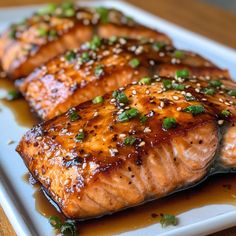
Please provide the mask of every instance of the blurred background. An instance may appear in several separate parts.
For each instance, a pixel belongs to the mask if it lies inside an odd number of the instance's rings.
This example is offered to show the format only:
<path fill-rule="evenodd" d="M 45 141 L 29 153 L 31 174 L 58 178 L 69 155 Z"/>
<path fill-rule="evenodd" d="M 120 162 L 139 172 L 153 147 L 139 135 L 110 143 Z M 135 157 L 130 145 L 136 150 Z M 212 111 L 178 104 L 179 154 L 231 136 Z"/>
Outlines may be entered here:
<path fill-rule="evenodd" d="M 216 41 L 232 48 L 236 49 L 236 0 L 150 0 L 146 1 L 142 0 L 123 0 L 152 13 L 177 25 L 178 25 Z M 62 0 L 0 0 L 0 7 L 12 7 L 36 4 L 44 4 L 50 2 L 58 3 L 64 1 Z M 6 10 L 0 13 L 0 21 L 4 21 L 4 15 L 8 14 Z M 74 1 L 72 0 L 64 0 L 66 1 Z"/>

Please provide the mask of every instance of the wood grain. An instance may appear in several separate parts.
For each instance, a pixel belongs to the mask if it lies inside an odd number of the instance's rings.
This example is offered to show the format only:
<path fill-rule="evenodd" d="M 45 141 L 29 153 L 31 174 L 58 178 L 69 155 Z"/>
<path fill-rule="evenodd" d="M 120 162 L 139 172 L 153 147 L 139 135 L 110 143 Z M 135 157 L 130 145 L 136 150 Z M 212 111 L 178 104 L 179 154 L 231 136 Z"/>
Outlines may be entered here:
<path fill-rule="evenodd" d="M 236 48 L 236 15 L 230 12 L 221 9 L 215 6 L 210 5 L 194 0 L 150 0 L 146 1 L 140 0 L 126 0 L 128 2 L 165 19 L 176 24 L 203 35 L 209 38 L 224 44 L 230 47 Z M 0 206 L 0 236 L 14 236 L 16 235 L 13 229 L 3 211 Z M 38 4 L 47 3 L 49 0 L 0 0 L 0 7 L 17 6 L 21 5 Z M 236 236 L 236 227 L 210 235 L 213 236 Z M 51 2 L 61 2 L 61 0 L 51 0 Z"/>

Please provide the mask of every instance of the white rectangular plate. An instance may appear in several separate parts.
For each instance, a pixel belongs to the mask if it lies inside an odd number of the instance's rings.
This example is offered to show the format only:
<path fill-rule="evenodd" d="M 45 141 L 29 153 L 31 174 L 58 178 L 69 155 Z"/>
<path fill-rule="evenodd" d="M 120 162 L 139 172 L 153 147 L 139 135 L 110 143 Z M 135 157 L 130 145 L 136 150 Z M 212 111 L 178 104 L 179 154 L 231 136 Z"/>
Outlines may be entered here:
<path fill-rule="evenodd" d="M 35 201 L 32 196 L 34 189 L 26 183 L 22 181 L 22 176 L 27 170 L 23 162 L 14 150 L 17 143 L 22 135 L 26 132 L 27 128 L 18 124 L 15 120 L 14 116 L 8 108 L 0 104 L 1 111 L 0 116 L 0 203 L 4 209 L 17 234 L 21 236 L 26 235 L 41 235 L 43 236 L 52 235 L 52 230 L 46 218 L 40 215 L 35 209 Z M 173 40 L 175 45 L 180 48 L 195 51 L 216 63 L 220 67 L 229 69 L 233 77 L 236 78 L 236 51 L 181 28 L 168 22 L 121 1 L 100 1 L 89 3 L 89 5 L 103 5 L 117 8 L 124 12 L 143 24 L 164 32 L 170 36 Z M 137 235 L 143 235 L 147 236 L 156 235 L 200 235 L 207 234 L 229 227 L 236 225 L 236 206 L 224 204 L 216 204 L 194 209 L 179 215 L 180 223 L 177 227 L 170 227 L 166 229 L 162 229 L 158 223 L 147 227 L 132 231 L 121 234 L 126 236 Z M 12 22 L 20 20 L 39 8 L 39 6 L 32 7 L 8 8 L 0 10 L 0 31 Z M 8 139 L 14 139 L 15 143 L 11 145 L 7 145 Z"/>

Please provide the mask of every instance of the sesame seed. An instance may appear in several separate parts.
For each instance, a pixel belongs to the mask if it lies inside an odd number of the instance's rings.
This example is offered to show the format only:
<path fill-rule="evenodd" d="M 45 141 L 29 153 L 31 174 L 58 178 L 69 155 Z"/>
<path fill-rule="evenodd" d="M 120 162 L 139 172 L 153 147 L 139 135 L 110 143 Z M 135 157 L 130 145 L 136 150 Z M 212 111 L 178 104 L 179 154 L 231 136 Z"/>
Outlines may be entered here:
<path fill-rule="evenodd" d="M 200 91 L 200 89 L 196 88 L 195 90 L 198 94 Z"/>
<path fill-rule="evenodd" d="M 205 98 L 200 99 L 203 101 L 207 101 L 207 99 Z"/>
<path fill-rule="evenodd" d="M 143 141 L 137 146 L 141 147 L 145 145 L 145 142 Z"/>
<path fill-rule="evenodd" d="M 224 123 L 224 120 L 218 120 L 218 124 L 221 125 Z"/>
<path fill-rule="evenodd" d="M 150 91 L 148 90 L 146 90 L 146 94 L 150 94 Z"/>
<path fill-rule="evenodd" d="M 125 138 L 126 136 L 127 135 L 122 133 L 120 134 L 119 135 L 120 138 Z"/>
<path fill-rule="evenodd" d="M 165 54 L 162 52 L 160 52 L 159 55 L 160 57 L 164 57 Z"/>
<path fill-rule="evenodd" d="M 173 96 L 174 101 L 175 100 L 179 100 L 179 97 L 177 96 Z"/>
<path fill-rule="evenodd" d="M 181 94 L 184 95 L 187 93 L 185 91 L 181 91 Z"/>
<path fill-rule="evenodd" d="M 152 67 L 153 66 L 155 65 L 155 61 L 151 60 L 150 59 L 149 63 Z"/>
<path fill-rule="evenodd" d="M 9 141 L 8 139 L 7 145 L 10 145 L 14 143 L 14 141 L 10 139 Z"/>
<path fill-rule="evenodd" d="M 100 114 L 96 111 L 93 116 L 96 117 Z"/>
<path fill-rule="evenodd" d="M 61 131 L 61 134 L 63 134 L 67 133 L 68 129 L 63 128 Z"/>
<path fill-rule="evenodd" d="M 132 94 L 135 95 L 137 94 L 136 90 L 132 90 Z"/>
<path fill-rule="evenodd" d="M 83 132 L 83 129 L 79 129 L 79 132 Z"/>
<path fill-rule="evenodd" d="M 114 98 L 113 98 L 109 101 L 112 103 L 113 103 L 117 100 Z"/>
<path fill-rule="evenodd" d="M 230 106 L 231 104 L 229 102 L 225 102 L 224 104 Z"/>
<path fill-rule="evenodd" d="M 43 139 L 42 138 L 41 136 L 37 136 L 39 137 L 35 137 L 37 138 L 35 139 L 39 141 Z"/>
<path fill-rule="evenodd" d="M 118 152 L 119 151 L 115 148 L 110 148 L 109 151 L 112 157 L 116 156 L 116 155 Z"/>
<path fill-rule="evenodd" d="M 177 111 L 181 111 L 182 108 L 181 107 L 177 107 L 176 111 L 177 109 Z"/>
<path fill-rule="evenodd" d="M 193 95 L 191 93 L 187 92 L 186 95 L 187 97 L 191 97 Z"/>
<path fill-rule="evenodd" d="M 164 102 L 162 100 L 160 103 L 160 107 L 163 108 L 164 106 Z"/>
<path fill-rule="evenodd" d="M 152 130 L 148 127 L 145 127 L 144 131 L 142 132 L 146 133 L 150 133 L 151 131 Z"/>
<path fill-rule="evenodd" d="M 49 148 L 49 146 L 45 144 L 44 146 L 44 150 L 48 150 Z"/>
<path fill-rule="evenodd" d="M 224 102 L 222 98 L 219 98 L 219 100 L 222 104 Z"/>

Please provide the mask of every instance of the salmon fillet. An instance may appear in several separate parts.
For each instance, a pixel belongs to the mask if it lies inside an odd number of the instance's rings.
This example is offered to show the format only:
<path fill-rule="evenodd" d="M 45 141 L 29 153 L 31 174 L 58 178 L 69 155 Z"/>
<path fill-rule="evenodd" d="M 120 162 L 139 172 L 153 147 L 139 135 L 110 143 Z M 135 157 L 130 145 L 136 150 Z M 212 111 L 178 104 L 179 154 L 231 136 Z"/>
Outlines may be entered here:
<path fill-rule="evenodd" d="M 171 40 L 164 34 L 141 25 L 131 19 L 115 9 L 107 9 L 102 7 L 94 8 L 89 8 L 79 7 L 72 3 L 65 3 L 60 5 L 50 4 L 45 8 L 40 10 L 29 18 L 12 26 L 4 32 L 0 38 L 0 60 L 4 71 L 13 79 L 21 78 L 26 76 L 36 68 L 46 62 L 50 59 L 64 52 L 68 49 L 79 47 L 81 43 L 90 40 L 95 34 L 105 38 L 113 36 L 127 36 L 137 38 L 152 38 L 170 44 Z"/>
<path fill-rule="evenodd" d="M 218 68 L 210 62 L 197 54 L 190 52 L 177 50 L 172 46 L 153 41 L 119 38 L 107 40 L 102 40 L 96 37 L 97 46 L 96 50 L 90 48 L 94 41 L 84 44 L 80 49 L 71 51 L 64 54 L 53 59 L 29 75 L 28 77 L 18 84 L 19 89 L 38 116 L 45 120 L 55 117 L 55 116 L 65 112 L 70 108 L 95 97 L 101 95 L 138 80 L 145 76 L 152 76 L 156 74 L 163 76 L 175 76 L 176 70 L 187 69 L 190 77 L 210 76 L 211 79 L 225 77 L 229 78 L 228 72 Z"/>
<path fill-rule="evenodd" d="M 165 77 L 156 76 L 152 78 L 146 77 L 139 82 L 105 95 L 97 97 L 92 101 L 85 102 L 63 114 L 36 126 L 26 133 L 19 144 L 17 150 L 31 173 L 43 186 L 67 217 L 75 219 L 89 218 L 111 213 L 140 204 L 148 200 L 163 197 L 179 189 L 193 185 L 206 176 L 211 170 L 215 162 L 219 162 L 219 152 L 223 150 L 220 143 L 219 130 L 223 123 L 232 123 L 235 118 L 235 99 L 232 95 L 232 91 L 227 89 L 220 80 L 211 81 L 206 77 L 195 78 Z M 212 93 L 209 89 L 214 89 L 214 97 Z"/>

